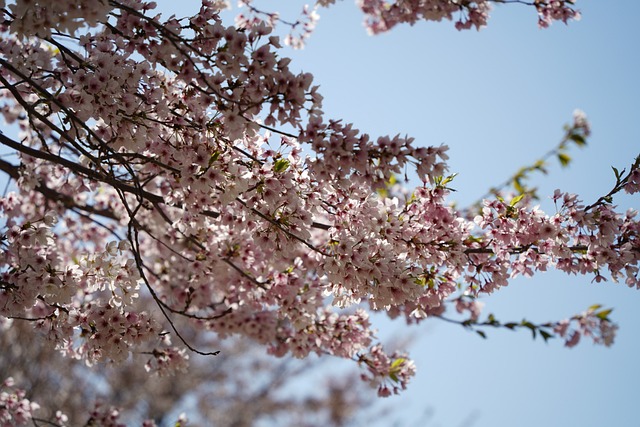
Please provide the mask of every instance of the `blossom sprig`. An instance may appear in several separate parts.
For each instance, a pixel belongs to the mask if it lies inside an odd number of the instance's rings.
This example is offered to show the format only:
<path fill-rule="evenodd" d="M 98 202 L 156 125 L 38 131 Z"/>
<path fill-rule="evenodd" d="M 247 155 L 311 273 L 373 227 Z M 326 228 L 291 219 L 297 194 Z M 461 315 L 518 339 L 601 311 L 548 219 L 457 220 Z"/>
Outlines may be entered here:
<path fill-rule="evenodd" d="M 613 309 L 603 309 L 602 306 L 597 304 L 590 307 L 584 312 L 571 318 L 556 323 L 554 327 L 554 332 L 564 339 L 566 347 L 574 347 L 580 340 L 583 337 L 592 339 L 594 343 L 609 346 L 613 344 L 618 326 L 609 320 L 609 315 Z"/>
<path fill-rule="evenodd" d="M 610 193 L 589 206 L 582 205 L 575 195 L 564 194 L 557 190 L 552 200 L 563 202 L 558 212 L 552 217 L 543 215 L 537 208 L 531 210 L 517 206 L 517 198 L 510 203 L 503 201 L 485 201 L 484 213 L 475 218 L 475 223 L 487 232 L 484 238 L 471 240 L 474 247 L 467 250 L 472 266 L 464 279 L 482 292 L 490 292 L 507 283 L 507 278 L 519 275 L 531 276 L 535 270 L 545 271 L 551 265 L 567 273 L 580 274 L 594 274 L 594 280 L 602 281 L 601 268 L 606 267 L 614 280 L 623 279 L 631 287 L 638 287 L 637 265 L 638 261 L 637 241 L 638 225 L 633 210 L 624 215 L 616 214 L 608 201 L 616 193 L 624 189 L 624 185 L 617 185 Z M 612 233 L 613 229 L 626 230 L 621 234 Z M 511 262 L 514 255 L 518 257 Z"/>
<path fill-rule="evenodd" d="M 404 354 L 399 352 L 395 352 L 390 355 L 385 354 L 379 344 L 370 349 L 368 353 L 360 355 L 357 360 L 359 364 L 363 364 L 368 370 L 367 374 L 362 373 L 362 379 L 368 382 L 372 387 L 377 388 L 379 397 L 387 397 L 393 394 L 397 394 L 402 390 L 406 389 L 410 378 L 414 376 L 416 371 L 415 364 Z"/>
<path fill-rule="evenodd" d="M 12 19 L 10 29 L 17 34 L 25 36 L 36 36 L 44 38 L 50 36 L 53 30 L 72 33 L 84 26 L 95 26 L 99 21 L 104 21 L 111 8 L 108 1 L 98 0 L 91 7 L 87 7 L 84 0 L 41 1 L 31 2 L 18 2 L 8 5 L 7 10 Z M 0 7 L 5 8 L 4 0 Z"/>
<path fill-rule="evenodd" d="M 20 389 L 15 388 L 15 381 L 10 377 L 3 381 L 0 390 L 0 426 L 4 427 L 25 426 L 30 424 L 35 412 L 40 408 L 38 404 L 27 399 L 25 391 Z"/>
<path fill-rule="evenodd" d="M 616 168 L 612 166 L 616 181 L 614 185 L 608 193 L 600 197 L 596 201 L 585 208 L 586 210 L 590 210 L 599 206 L 604 206 L 612 204 L 613 196 L 621 191 L 631 194 L 638 192 L 638 187 L 640 180 L 640 154 L 630 167 L 628 173 L 625 168 L 620 171 Z"/>
<path fill-rule="evenodd" d="M 305 43 L 313 33 L 319 19 L 317 11 L 320 5 L 319 3 L 314 6 L 304 5 L 299 17 L 294 21 L 283 19 L 278 12 L 270 12 L 259 9 L 253 5 L 253 0 L 241 0 L 238 6 L 247 9 L 248 13 L 239 13 L 236 17 L 236 26 L 239 28 L 249 28 L 264 23 L 273 28 L 280 24 L 286 26 L 289 30 L 288 34 L 284 37 L 284 44 L 296 49 L 304 48 Z"/>
<path fill-rule="evenodd" d="M 146 370 L 160 376 L 167 375 L 174 375 L 179 372 L 185 372 L 188 368 L 188 361 L 189 357 L 184 348 L 180 348 L 170 347 L 172 348 L 154 349 L 152 352 L 146 353 L 152 355 L 145 365 Z"/>
<path fill-rule="evenodd" d="M 438 21 L 445 20 L 453 20 L 457 15 L 461 15 L 455 25 L 458 30 L 467 29 L 474 27 L 479 28 L 485 26 L 490 9 L 490 1 L 483 0 L 461 3 L 451 0 L 435 0 L 425 1 L 401 0 L 390 2 L 379 0 L 360 0 L 358 4 L 360 8 L 366 15 L 365 24 L 370 33 L 376 34 L 388 31 L 397 25 L 403 23 L 408 23 L 412 25 L 421 20 Z"/>
<path fill-rule="evenodd" d="M 533 4 L 538 12 L 539 18 L 538 24 L 540 28 L 546 28 L 550 26 L 553 21 L 561 21 L 566 23 L 571 20 L 579 20 L 581 17 L 580 12 L 574 8 L 575 0 L 535 0 Z"/>
<path fill-rule="evenodd" d="M 538 14 L 538 24 L 540 28 L 548 28 L 554 20 L 566 23 L 571 20 L 580 20 L 580 12 L 574 8 L 574 0 L 536 0 L 532 1 L 512 0 L 477 0 L 460 2 L 456 0 L 397 0 L 393 1 L 377 0 L 359 0 L 358 5 L 365 14 L 365 25 L 370 33 L 376 34 L 388 31 L 399 24 L 406 23 L 412 25 L 422 20 L 433 21 L 439 21 L 444 20 L 455 21 L 455 29 L 464 30 L 473 28 L 480 29 L 486 25 L 493 3 L 516 3 L 534 7 Z"/>
<path fill-rule="evenodd" d="M 564 320 L 541 323 L 534 323 L 526 319 L 516 322 L 501 322 L 493 314 L 489 314 L 484 320 L 479 320 L 479 313 L 476 308 L 477 301 L 460 298 L 456 303 L 456 309 L 461 312 L 469 309 L 471 316 L 463 321 L 442 315 L 436 316 L 442 320 L 459 325 L 474 332 L 483 338 L 487 338 L 486 328 L 517 330 L 526 330 L 530 331 L 534 340 L 538 335 L 546 342 L 554 337 L 564 339 L 566 347 L 573 347 L 578 344 L 582 337 L 591 338 L 594 344 L 600 344 L 608 347 L 613 344 L 618 326 L 608 318 L 613 309 L 605 309 L 600 305 L 594 305 L 588 308 L 585 312 Z"/>
<path fill-rule="evenodd" d="M 471 204 L 466 210 L 471 215 L 474 210 L 481 209 L 482 200 L 492 197 L 497 197 L 508 198 L 508 195 L 512 193 L 514 197 L 523 196 L 523 203 L 526 202 L 532 203 L 540 199 L 537 188 L 529 186 L 528 181 L 530 181 L 534 173 L 541 173 L 546 175 L 548 172 L 549 160 L 555 158 L 562 168 L 567 167 L 571 164 L 572 159 L 568 151 L 572 145 L 581 148 L 586 146 L 591 132 L 590 124 L 585 113 L 577 108 L 573 113 L 573 122 L 564 126 L 565 134 L 556 147 L 546 153 L 534 162 L 519 169 L 510 177 L 500 184 L 490 188 L 487 192 L 476 201 Z M 508 191 L 511 186 L 512 190 Z"/>

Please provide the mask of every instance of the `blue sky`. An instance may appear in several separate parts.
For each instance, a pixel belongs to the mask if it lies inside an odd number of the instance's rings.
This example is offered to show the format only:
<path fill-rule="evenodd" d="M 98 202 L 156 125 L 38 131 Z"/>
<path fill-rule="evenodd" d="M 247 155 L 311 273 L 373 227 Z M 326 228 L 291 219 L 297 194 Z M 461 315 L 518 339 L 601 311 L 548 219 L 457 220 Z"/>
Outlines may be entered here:
<path fill-rule="evenodd" d="M 361 24 L 363 18 L 351 0 L 346 0 L 323 12 L 317 29 L 304 50 L 286 53 L 294 58 L 293 66 L 313 73 L 324 97 L 327 117 L 340 118 L 373 135 L 405 133 L 415 137 L 419 145 L 450 145 L 450 171 L 459 173 L 452 186 L 458 190 L 453 197 L 462 205 L 468 204 L 523 166 L 531 163 L 557 144 L 576 107 L 586 111 L 594 132 L 586 149 L 572 149 L 573 165 L 568 169 L 551 166 L 549 175 L 534 178 L 543 198 L 557 188 L 578 194 L 586 201 L 594 201 L 614 184 L 610 166 L 625 168 L 640 152 L 640 57 L 638 45 L 640 38 L 640 3 L 636 0 L 603 1 L 578 0 L 584 18 L 567 26 L 556 23 L 548 30 L 537 29 L 535 12 L 523 5 L 503 5 L 495 8 L 488 27 L 480 31 L 457 32 L 449 22 L 397 27 L 390 33 L 374 37 L 367 35 Z M 399 426 L 483 427 L 636 426 L 636 392 L 640 379 L 637 357 L 640 352 L 640 292 L 612 282 L 594 284 L 589 277 L 571 277 L 549 272 L 531 279 L 519 279 L 485 300 L 487 310 L 503 321 L 526 318 L 536 323 L 568 317 L 596 303 L 615 308 L 612 316 L 621 326 L 613 348 L 597 347 L 588 342 L 567 350 L 558 340 L 545 344 L 524 332 L 490 331 L 486 341 L 458 327 L 433 321 L 409 331 L 415 337 L 410 351 L 418 366 L 418 374 L 407 392 L 384 402 L 395 408 Z M 180 9 L 165 0 L 159 2 L 162 8 L 184 16 L 197 7 L 197 1 L 181 2 Z M 384 337 L 407 332 L 401 323 L 384 323 L 379 334 Z M 639 208 L 638 198 L 622 197 L 616 200 L 622 208 Z M 258 5 L 277 10 L 279 2 L 261 1 Z M 542 208 L 553 208 L 545 199 Z M 288 0 L 288 6 L 302 3 Z"/>

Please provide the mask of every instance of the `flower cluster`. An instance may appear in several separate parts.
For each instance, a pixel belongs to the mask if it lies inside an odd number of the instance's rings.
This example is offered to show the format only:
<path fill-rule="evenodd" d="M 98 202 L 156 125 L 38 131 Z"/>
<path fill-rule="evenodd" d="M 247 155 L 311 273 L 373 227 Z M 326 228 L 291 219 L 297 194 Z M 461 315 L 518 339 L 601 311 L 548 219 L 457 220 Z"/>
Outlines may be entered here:
<path fill-rule="evenodd" d="M 111 8 L 107 0 L 35 0 L 33 1 L 18 1 L 14 4 L 9 4 L 8 8 L 12 16 L 11 31 L 24 36 L 36 36 L 44 38 L 51 36 L 52 30 L 72 33 L 85 25 L 94 26 L 100 21 L 104 21 Z M 0 6 L 4 7 L 4 0 Z"/>
<path fill-rule="evenodd" d="M 79 341 L 73 348 L 70 341 L 64 350 L 76 357 L 85 359 L 88 364 L 103 360 L 122 361 L 129 357 L 131 350 L 137 348 L 140 344 L 148 342 L 157 337 L 160 332 L 156 322 L 144 312 L 123 312 L 119 309 L 110 305 L 102 306 L 96 304 L 88 303 L 81 309 L 70 313 L 64 326 L 80 332 Z"/>
<path fill-rule="evenodd" d="M 101 402 L 97 402 L 94 407 L 90 412 L 90 417 L 87 425 L 99 427 L 124 427 L 124 424 L 119 422 L 120 414 L 119 410 L 117 408 L 109 406 Z"/>
<path fill-rule="evenodd" d="M 599 205 L 590 211 L 574 196 L 556 191 L 554 200 L 561 203 L 558 213 L 551 217 L 534 208 L 530 210 L 500 201 L 487 201 L 482 215 L 475 218 L 475 223 L 485 230 L 484 247 L 480 245 L 471 257 L 471 267 L 465 279 L 481 292 L 490 292 L 507 284 L 508 278 L 520 275 L 531 276 L 536 270 L 544 271 L 551 266 L 571 274 L 593 274 L 595 281 L 602 281 L 601 269 L 607 268 L 615 281 L 623 279 L 627 285 L 637 288 L 640 284 L 637 265 L 639 260 L 637 235 L 639 230 L 635 211 L 630 211 L 625 215 L 616 214 L 610 205 Z"/>
<path fill-rule="evenodd" d="M 461 2 L 449 0 L 400 0 L 390 3 L 384 0 L 359 0 L 358 5 L 366 16 L 365 24 L 371 33 L 375 34 L 391 30 L 396 24 L 407 23 L 412 25 L 421 20 L 440 21 L 444 19 L 452 20 L 459 15 L 455 25 L 458 30 L 474 27 L 478 29 L 486 25 L 490 8 L 489 0 L 482 0 L 467 2 Z"/>
<path fill-rule="evenodd" d="M 0 390 L 0 426 L 5 427 L 9 427 L 24 426 L 30 424 L 34 413 L 40 406 L 36 403 L 32 402 L 25 398 L 25 391 L 14 388 L 14 380 L 10 377 L 3 382 Z"/>
<path fill-rule="evenodd" d="M 503 1 L 485 0 L 460 1 L 456 0 L 396 0 L 391 2 L 384 0 L 359 0 L 358 5 L 366 15 L 365 24 L 370 33 L 375 34 L 388 31 L 399 24 L 406 23 L 412 25 L 421 20 L 434 21 L 448 20 L 455 21 L 455 28 L 461 30 L 474 28 L 479 29 L 486 26 L 491 8 L 491 3 L 503 3 Z M 574 1 L 568 0 L 538 0 L 527 4 L 535 7 L 539 16 L 539 25 L 542 29 L 547 27 L 554 21 L 560 20 L 566 23 L 570 20 L 576 20 L 580 19 L 580 13 L 573 7 Z M 321 4 L 328 3 L 317 1 Z"/>
<path fill-rule="evenodd" d="M 560 337 L 565 339 L 565 345 L 568 347 L 573 347 L 578 344 L 582 337 L 586 338 L 590 337 L 594 343 L 607 346 L 612 346 L 618 327 L 609 320 L 608 315 L 612 310 L 600 310 L 600 305 L 595 305 L 580 315 L 561 321 L 555 326 L 554 330 Z"/>
<path fill-rule="evenodd" d="M 294 21 L 289 21 L 282 18 L 278 12 L 266 12 L 255 7 L 252 0 L 242 0 L 238 2 L 239 6 L 247 9 L 247 13 L 239 13 L 236 17 L 236 27 L 245 29 L 260 25 L 265 24 L 272 28 L 276 27 L 278 23 L 288 26 L 290 30 L 284 39 L 284 44 L 290 46 L 295 49 L 300 49 L 304 47 L 306 41 L 312 34 L 317 24 L 319 17 L 317 10 L 319 6 L 327 6 L 318 2 L 315 7 L 303 6 L 300 16 Z"/>
<path fill-rule="evenodd" d="M 581 16 L 579 12 L 574 7 L 575 0 L 544 0 L 540 1 L 535 1 L 534 3 L 539 15 L 539 19 L 538 23 L 540 28 L 546 28 L 550 26 L 553 21 L 561 21 L 566 24 L 569 20 L 579 20 Z"/>
<path fill-rule="evenodd" d="M 362 374 L 363 380 L 368 381 L 373 387 L 377 387 L 379 396 L 384 397 L 399 393 L 401 389 L 405 389 L 410 378 L 415 375 L 415 366 L 413 362 L 405 357 L 406 355 L 398 352 L 388 355 L 382 351 L 381 346 L 377 345 L 370 349 L 368 354 L 359 357 L 358 362 L 365 365 L 368 370 L 368 374 Z"/>
<path fill-rule="evenodd" d="M 455 308 L 457 312 L 461 314 L 468 311 L 470 321 L 473 322 L 477 321 L 481 313 L 484 303 L 475 299 L 465 298 L 460 298 L 455 299 Z"/>
<path fill-rule="evenodd" d="M 151 353 L 151 357 L 145 365 L 145 369 L 149 372 L 152 372 L 160 376 L 169 374 L 172 375 L 178 372 L 184 372 L 188 367 L 188 361 L 189 357 L 184 348 L 166 348 L 159 350 L 155 350 Z"/>
<path fill-rule="evenodd" d="M 626 192 L 631 194 L 636 193 L 640 191 L 640 168 L 635 168 L 630 174 L 628 181 L 624 188 Z"/>

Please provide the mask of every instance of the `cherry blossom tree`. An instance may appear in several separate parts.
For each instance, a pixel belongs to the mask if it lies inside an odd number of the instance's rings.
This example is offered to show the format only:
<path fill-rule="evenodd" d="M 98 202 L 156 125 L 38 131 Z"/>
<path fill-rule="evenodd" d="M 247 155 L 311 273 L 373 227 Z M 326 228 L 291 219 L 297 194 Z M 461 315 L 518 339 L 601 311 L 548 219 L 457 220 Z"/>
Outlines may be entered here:
<path fill-rule="evenodd" d="M 373 138 L 343 120 L 327 118 L 322 110 L 322 97 L 310 73 L 293 73 L 282 44 L 301 47 L 313 29 L 320 9 L 334 2 L 320 0 L 294 22 L 246 2 L 234 25 L 224 25 L 219 13 L 225 2 L 206 0 L 191 17 L 163 17 L 155 12 L 155 3 L 136 0 L 0 1 L 3 14 L 0 47 L 0 108 L 6 125 L 0 140 L 10 160 L 0 159 L 0 167 L 10 184 L 0 201 L 3 218 L 0 281 L 0 314 L 7 335 L 25 327 L 32 339 L 47 343 L 71 361 L 81 361 L 97 373 L 105 363 L 124 369 L 133 363 L 149 375 L 188 375 L 191 356 L 225 357 L 224 339 L 243 339 L 259 345 L 275 357 L 331 356 L 351 360 L 362 368 L 361 377 L 384 397 L 406 388 L 416 368 L 404 352 L 388 352 L 376 339 L 369 313 L 378 311 L 413 324 L 433 318 L 456 322 L 483 335 L 486 327 L 522 328 L 546 339 L 558 335 L 571 347 L 584 338 L 611 346 L 617 326 L 609 320 L 610 309 L 594 306 L 568 319 L 540 324 L 482 319 L 478 297 L 493 294 L 518 275 L 530 276 L 550 268 L 600 281 L 607 277 L 639 288 L 640 228 L 635 212 L 618 213 L 612 201 L 617 193 L 640 191 L 640 157 L 616 173 L 609 194 L 585 203 L 575 195 L 555 192 L 556 213 L 548 214 L 531 205 L 536 195 L 523 185 L 524 174 L 543 167 L 537 163 L 513 176 L 514 194 L 493 191 L 476 209 L 458 210 L 450 203 L 447 146 L 425 147 L 401 135 Z M 540 27 L 580 17 L 572 1 L 400 0 L 393 2 L 359 0 L 369 32 L 380 33 L 407 22 L 451 20 L 459 30 L 485 26 L 492 3 L 517 3 L 536 12 Z M 0 403 L 0 419 L 7 426 L 38 419 L 36 405 L 6 380 Z M 568 144 L 582 145 L 591 132 L 585 115 L 577 112 L 555 154 L 562 163 Z M 107 405 L 87 415 L 95 425 L 117 425 L 117 410 Z M 399 183 L 399 177 L 413 174 L 420 183 L 414 189 Z M 68 418 L 62 409 L 47 422 L 64 426 Z M 469 317 L 461 320 L 446 313 L 448 307 Z M 288 33 L 281 42 L 278 27 Z"/>

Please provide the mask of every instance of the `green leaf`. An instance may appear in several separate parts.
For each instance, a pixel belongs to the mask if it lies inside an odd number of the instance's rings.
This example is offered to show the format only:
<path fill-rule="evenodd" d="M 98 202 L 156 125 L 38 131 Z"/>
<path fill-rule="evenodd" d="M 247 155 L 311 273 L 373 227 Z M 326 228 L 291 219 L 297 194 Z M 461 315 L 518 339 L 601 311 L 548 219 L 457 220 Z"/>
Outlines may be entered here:
<path fill-rule="evenodd" d="M 535 325 L 530 322 L 526 320 L 524 320 L 521 322 L 521 326 L 525 327 L 531 330 L 533 338 L 535 339 L 536 337 L 536 331 L 537 329 Z"/>
<path fill-rule="evenodd" d="M 452 191 L 456 190 L 446 187 L 447 184 L 453 181 L 453 179 L 458 175 L 454 173 L 454 174 L 450 175 L 446 177 L 440 176 L 435 178 L 434 181 L 437 187 L 444 188 Z"/>
<path fill-rule="evenodd" d="M 586 145 L 586 141 L 584 137 L 582 135 L 573 133 L 574 134 L 571 134 L 569 138 L 573 141 L 574 141 L 577 146 L 581 147 Z"/>
<path fill-rule="evenodd" d="M 595 311 L 602 307 L 603 306 L 599 304 L 595 304 L 589 307 L 588 308 L 589 311 Z"/>
<path fill-rule="evenodd" d="M 488 338 L 486 337 L 486 333 L 485 332 L 480 330 L 476 330 L 475 332 L 481 337 L 484 339 Z"/>
<path fill-rule="evenodd" d="M 444 185 L 445 185 L 450 182 L 457 176 L 457 173 L 455 173 L 451 175 L 447 177 L 446 177 L 442 183 Z"/>
<path fill-rule="evenodd" d="M 286 171 L 290 164 L 290 162 L 286 159 L 278 159 L 274 164 L 274 165 L 273 169 L 275 173 L 281 173 L 285 171 Z"/>
<path fill-rule="evenodd" d="M 513 207 L 524 198 L 525 195 L 524 194 L 520 194 L 520 195 L 513 198 L 510 202 L 509 206 Z"/>
<path fill-rule="evenodd" d="M 534 163 L 533 168 L 534 169 L 542 171 L 544 173 L 546 173 L 545 165 L 545 161 L 541 159 Z"/>
<path fill-rule="evenodd" d="M 618 169 L 612 166 L 612 168 L 614 172 L 617 182 L 618 181 L 620 180 L 621 174 L 618 170 Z M 623 171 L 622 173 L 624 173 L 624 168 Z"/>
<path fill-rule="evenodd" d="M 614 310 L 612 309 L 605 309 L 607 310 L 603 310 L 598 313 L 596 313 L 596 317 L 597 317 L 602 320 L 608 320 L 608 315 Z"/>
<path fill-rule="evenodd" d="M 211 156 L 209 160 L 208 165 L 211 166 L 219 157 L 220 153 L 219 151 L 215 151 Z"/>
<path fill-rule="evenodd" d="M 514 189 L 515 189 L 517 193 L 521 194 L 525 193 L 525 189 L 522 184 L 520 180 L 521 179 L 515 179 L 514 182 Z"/>
<path fill-rule="evenodd" d="M 407 360 L 403 358 L 399 358 L 395 360 L 394 360 L 390 367 L 390 371 L 394 372 L 398 370 L 398 368 Z"/>
<path fill-rule="evenodd" d="M 549 340 L 547 339 L 553 338 L 553 335 L 550 333 L 541 329 L 542 330 L 539 330 L 541 336 L 544 340 L 546 342 Z"/>
<path fill-rule="evenodd" d="M 571 160 L 571 157 L 565 153 L 558 153 L 557 157 L 562 167 L 566 167 L 570 164 Z"/>

